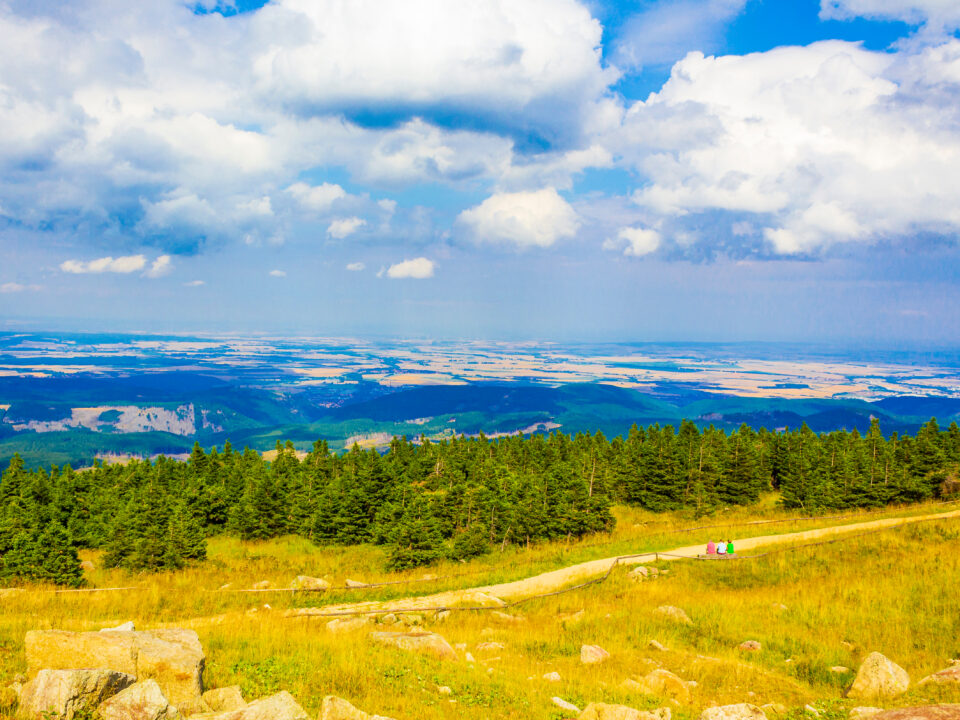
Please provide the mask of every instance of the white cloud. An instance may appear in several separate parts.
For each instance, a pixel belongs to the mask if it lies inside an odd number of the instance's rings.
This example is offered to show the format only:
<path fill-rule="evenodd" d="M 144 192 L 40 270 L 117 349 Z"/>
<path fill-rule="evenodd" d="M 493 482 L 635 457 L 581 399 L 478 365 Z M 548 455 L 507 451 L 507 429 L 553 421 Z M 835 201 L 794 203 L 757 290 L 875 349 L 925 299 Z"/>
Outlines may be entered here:
<path fill-rule="evenodd" d="M 720 210 L 730 213 L 732 225 L 750 219 L 778 254 L 805 253 L 836 242 L 908 235 L 916 231 L 955 232 L 960 228 L 960 182 L 955 168 L 960 164 L 960 128 L 955 100 L 960 94 L 960 41 L 956 40 L 918 54 L 904 55 L 867 51 L 858 44 L 830 41 L 743 56 L 707 57 L 693 52 L 674 67 L 670 79 L 660 92 L 629 108 L 620 140 L 623 155 L 651 181 L 634 195 L 635 202 L 663 218 L 682 218 L 686 214 Z"/>
<path fill-rule="evenodd" d="M 352 217 L 334 220 L 328 227 L 327 234 L 335 238 L 342 239 L 352 234 L 361 227 L 366 225 L 366 220 L 356 217 Z"/>
<path fill-rule="evenodd" d="M 346 265 L 346 269 L 349 271 L 357 272 L 365 270 L 366 265 L 362 262 L 354 262 Z"/>
<path fill-rule="evenodd" d="M 205 281 L 201 280 L 191 280 L 182 284 L 186 287 L 199 287 L 205 285 Z"/>
<path fill-rule="evenodd" d="M 147 261 L 144 255 L 139 255 L 126 256 L 115 258 L 109 256 L 86 262 L 74 260 L 68 260 L 61 263 L 60 269 L 65 272 L 75 274 L 94 274 L 108 272 L 126 274 L 141 270 L 146 266 Z"/>
<path fill-rule="evenodd" d="M 395 211 L 397 206 L 397 201 L 390 199 L 381 199 L 377 203 L 379 207 L 387 213 L 392 215 Z"/>
<path fill-rule="evenodd" d="M 424 257 L 412 258 L 390 266 L 386 272 L 387 277 L 394 279 L 424 279 L 432 277 L 434 274 L 435 266 L 434 262 Z"/>
<path fill-rule="evenodd" d="M 156 258 L 151 265 L 151 267 L 145 273 L 146 276 L 152 278 L 158 278 L 168 274 L 173 270 L 173 264 L 169 255 L 161 255 Z"/>
<path fill-rule="evenodd" d="M 616 250 L 623 248 L 623 255 L 641 257 L 655 252 L 661 244 L 661 236 L 659 232 L 653 229 L 637 227 L 628 227 L 620 230 L 616 239 L 610 239 L 604 242 L 603 249 Z"/>
<path fill-rule="evenodd" d="M 925 24 L 940 31 L 960 28 L 960 4 L 955 0 L 821 0 L 820 18 L 825 19 L 850 20 L 859 17 L 884 20 L 899 20 L 915 25 Z"/>
<path fill-rule="evenodd" d="M 15 293 L 27 291 L 38 291 L 42 289 L 41 285 L 32 284 L 26 285 L 14 282 L 8 282 L 6 283 L 0 284 L 0 293 Z"/>
<path fill-rule="evenodd" d="M 676 62 L 693 48 L 706 52 L 720 47 L 726 25 L 742 12 L 748 0 L 657 0 L 652 3 L 645 3 L 642 11 L 624 21 L 615 45 L 614 58 L 618 66 L 637 69 L 650 65 L 659 65 Z"/>
<path fill-rule="evenodd" d="M 336 201 L 347 197 L 347 193 L 340 185 L 327 183 L 323 183 L 318 186 L 311 186 L 301 181 L 288 187 L 286 191 L 290 194 L 303 206 L 311 210 L 322 212 L 327 211 Z"/>
<path fill-rule="evenodd" d="M 281 278 L 286 277 L 287 274 L 284 270 L 274 269 L 269 272 L 270 276 Z"/>
<path fill-rule="evenodd" d="M 561 238 L 573 236 L 579 227 L 580 222 L 574 209 L 551 187 L 536 191 L 494 194 L 477 206 L 461 212 L 457 220 L 470 229 L 477 241 L 513 243 L 520 247 L 549 247 Z"/>

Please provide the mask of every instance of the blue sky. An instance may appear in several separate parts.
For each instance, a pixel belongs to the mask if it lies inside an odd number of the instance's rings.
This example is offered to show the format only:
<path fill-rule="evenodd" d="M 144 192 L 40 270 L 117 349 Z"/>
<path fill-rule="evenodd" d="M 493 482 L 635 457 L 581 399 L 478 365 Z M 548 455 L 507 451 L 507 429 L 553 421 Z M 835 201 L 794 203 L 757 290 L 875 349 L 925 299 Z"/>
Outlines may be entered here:
<path fill-rule="evenodd" d="M 0 9 L 0 323 L 7 327 L 90 329 L 599 340 L 776 340 L 854 342 L 893 346 L 956 345 L 960 318 L 960 5 L 950 0 L 488 0 L 351 0 L 123 4 L 107 0 L 43 3 L 14 0 Z"/>

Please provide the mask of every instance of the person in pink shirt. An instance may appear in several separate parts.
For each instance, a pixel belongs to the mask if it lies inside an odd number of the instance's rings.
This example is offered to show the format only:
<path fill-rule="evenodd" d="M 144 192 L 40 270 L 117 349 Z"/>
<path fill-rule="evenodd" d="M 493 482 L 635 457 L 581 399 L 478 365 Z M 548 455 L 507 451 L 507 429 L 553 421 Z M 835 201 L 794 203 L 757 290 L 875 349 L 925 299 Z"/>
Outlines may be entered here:
<path fill-rule="evenodd" d="M 706 554 L 708 555 L 712 555 L 716 554 L 717 549 L 714 541 L 709 541 L 707 545 Z"/>

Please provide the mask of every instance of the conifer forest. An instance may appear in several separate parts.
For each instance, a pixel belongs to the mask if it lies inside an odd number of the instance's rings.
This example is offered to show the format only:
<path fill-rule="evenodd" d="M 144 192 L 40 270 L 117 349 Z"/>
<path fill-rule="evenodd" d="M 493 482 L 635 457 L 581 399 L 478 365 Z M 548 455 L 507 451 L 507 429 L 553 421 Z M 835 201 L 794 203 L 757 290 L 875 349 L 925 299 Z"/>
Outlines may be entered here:
<path fill-rule="evenodd" d="M 503 545 L 582 536 L 611 529 L 613 503 L 636 505 L 655 512 L 685 509 L 698 518 L 725 506 L 754 504 L 765 491 L 777 490 L 784 506 L 811 511 L 916 502 L 956 491 L 956 473 L 960 458 L 960 430 L 955 423 L 943 431 L 933 419 L 914 436 L 883 435 L 876 420 L 867 434 L 843 431 L 815 434 L 807 426 L 784 432 L 756 431 L 744 425 L 732 433 L 694 425 L 633 427 L 627 436 L 608 439 L 601 434 L 465 437 L 442 441 L 393 439 L 386 451 L 358 449 L 335 455 L 322 440 L 301 460 L 288 442 L 270 463 L 250 449 L 238 452 L 229 445 L 206 452 L 197 445 L 187 462 L 161 458 L 75 470 L 68 466 L 28 471 L 16 456 L 0 481 L 0 583 L 32 580 L 75 586 L 83 583 L 77 549 L 103 548 L 105 565 L 137 570 L 174 569 L 206 557 L 206 537 L 228 532 L 248 541 L 295 533 L 319 544 L 342 545 L 369 543 L 385 546 L 390 570 L 426 565 L 441 557 L 465 559 Z"/>

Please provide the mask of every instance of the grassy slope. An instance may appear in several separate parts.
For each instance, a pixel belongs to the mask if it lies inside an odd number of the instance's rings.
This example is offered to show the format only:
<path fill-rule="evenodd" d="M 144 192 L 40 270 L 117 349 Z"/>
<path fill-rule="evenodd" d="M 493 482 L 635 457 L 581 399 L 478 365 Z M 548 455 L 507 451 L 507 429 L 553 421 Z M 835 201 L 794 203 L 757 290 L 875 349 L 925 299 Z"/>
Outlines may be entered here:
<path fill-rule="evenodd" d="M 522 625 L 507 625 L 484 613 L 457 613 L 435 628 L 453 643 L 467 643 L 478 663 L 444 663 L 374 647 L 361 632 L 343 636 L 327 633 L 322 620 L 282 618 L 283 608 L 358 599 L 386 599 L 410 594 L 512 579 L 596 557 L 687 544 L 713 537 L 747 537 L 863 520 L 863 515 L 843 521 L 797 522 L 678 533 L 676 529 L 695 524 L 687 519 L 618 508 L 619 528 L 614 534 L 569 545 L 558 543 L 531 548 L 511 548 L 466 565 L 445 564 L 429 571 L 436 574 L 471 573 L 462 577 L 373 591 L 331 592 L 328 597 L 209 592 L 226 582 L 242 588 L 264 578 L 284 586 L 295 574 L 328 575 L 339 585 L 347 577 L 370 580 L 420 577 L 422 572 L 390 576 L 381 572 L 383 554 L 380 548 L 319 549 L 296 537 L 250 545 L 228 538 L 212 539 L 208 563 L 179 573 L 132 577 L 113 571 L 93 571 L 94 585 L 138 584 L 143 589 L 129 593 L 62 595 L 31 593 L 4 600 L 0 620 L 0 684 L 23 669 L 22 640 L 25 631 L 39 626 L 89 630 L 133 618 L 141 629 L 165 623 L 195 626 L 207 651 L 207 686 L 239 683 L 249 698 L 287 688 L 314 714 L 324 694 L 339 694 L 365 709 L 400 718 L 559 718 L 548 698 L 557 694 L 581 706 L 591 701 L 621 702 L 640 708 L 664 704 L 619 690 L 619 682 L 660 665 L 698 683 L 690 705 L 675 709 L 675 716 L 694 717 L 702 706 L 717 702 L 781 702 L 797 709 L 809 701 L 836 710 L 859 703 L 838 700 L 847 677 L 829 672 L 833 664 L 855 668 L 862 655 L 877 649 L 907 669 L 914 681 L 945 666 L 949 658 L 960 656 L 960 622 L 954 589 L 960 585 L 960 520 L 929 523 L 825 546 L 784 553 L 753 561 L 715 563 L 673 562 L 668 577 L 636 585 L 620 569 L 605 584 L 528 604 L 515 611 L 527 618 Z M 650 612 L 662 603 L 683 607 L 695 621 L 692 627 L 677 627 Z M 920 689 L 896 701 L 899 706 L 930 700 L 960 701 L 960 691 Z M 597 667 L 579 665 L 579 648 L 582 643 L 599 644 L 613 654 L 611 660 Z M 789 516 L 770 507 L 734 511 L 713 523 Z M 764 650 L 750 655 L 735 648 L 745 639 L 760 640 Z M 484 639 L 503 642 L 504 650 L 484 653 L 474 647 Z M 585 609 L 583 621 L 565 626 L 559 616 Z M 671 649 L 663 654 L 646 648 L 654 637 Z M 564 680 L 548 684 L 540 676 L 556 669 Z M 436 692 L 439 684 L 454 690 L 450 699 Z M 911 508 L 908 515 L 932 508 Z"/>

